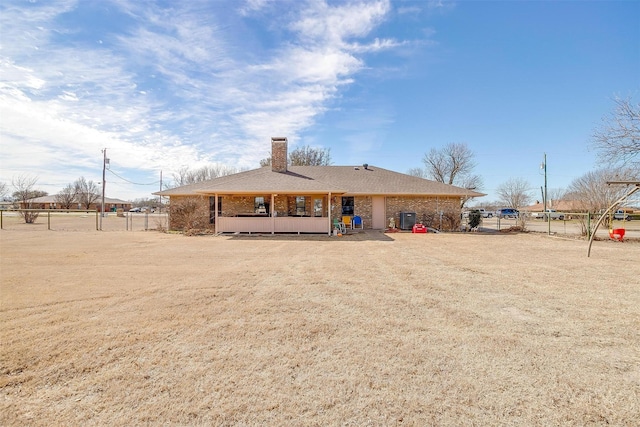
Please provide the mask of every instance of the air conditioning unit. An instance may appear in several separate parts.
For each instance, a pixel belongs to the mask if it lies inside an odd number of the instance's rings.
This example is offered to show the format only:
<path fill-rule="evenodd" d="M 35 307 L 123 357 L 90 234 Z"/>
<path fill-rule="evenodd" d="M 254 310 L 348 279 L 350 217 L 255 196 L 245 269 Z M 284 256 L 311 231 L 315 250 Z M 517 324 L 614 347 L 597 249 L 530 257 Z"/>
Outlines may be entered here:
<path fill-rule="evenodd" d="M 400 224 L 399 228 L 403 230 L 411 230 L 412 228 L 416 223 L 416 213 L 414 212 L 400 212 Z"/>

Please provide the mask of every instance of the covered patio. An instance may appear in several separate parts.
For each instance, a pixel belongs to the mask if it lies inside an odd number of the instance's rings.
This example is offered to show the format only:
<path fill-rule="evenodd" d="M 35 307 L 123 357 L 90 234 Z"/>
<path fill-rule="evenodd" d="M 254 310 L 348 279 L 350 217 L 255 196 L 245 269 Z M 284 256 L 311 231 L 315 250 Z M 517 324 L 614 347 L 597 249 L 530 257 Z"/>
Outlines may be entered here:
<path fill-rule="evenodd" d="M 264 193 L 247 193 L 243 194 L 222 192 L 208 193 L 211 203 L 210 209 L 212 222 L 215 226 L 216 233 L 299 233 L 325 233 L 329 236 L 332 232 L 332 199 L 344 193 L 324 192 L 297 191 L 293 191 L 273 193 L 263 196 Z"/>

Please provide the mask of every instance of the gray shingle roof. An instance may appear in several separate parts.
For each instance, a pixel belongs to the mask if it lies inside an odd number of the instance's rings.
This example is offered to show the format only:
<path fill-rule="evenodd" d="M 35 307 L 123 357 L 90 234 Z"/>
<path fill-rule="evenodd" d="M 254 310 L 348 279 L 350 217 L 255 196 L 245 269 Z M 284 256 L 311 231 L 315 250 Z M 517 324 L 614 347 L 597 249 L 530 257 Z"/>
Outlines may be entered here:
<path fill-rule="evenodd" d="M 300 167 L 293 166 L 288 169 L 298 172 L 298 168 L 310 168 L 307 174 L 321 181 L 343 186 L 347 189 L 347 193 L 355 195 L 426 195 L 471 196 L 477 197 L 485 195 L 467 189 L 404 174 L 373 166 L 364 167 L 344 166 L 336 166 Z"/>
<path fill-rule="evenodd" d="M 366 169 L 361 166 L 289 166 L 286 173 L 273 172 L 270 165 L 259 169 L 255 169 L 154 193 L 168 196 L 206 194 L 258 194 L 265 193 L 288 194 L 308 194 L 329 193 L 359 195 L 426 195 L 479 197 L 485 195 L 471 190 L 371 166 Z"/>

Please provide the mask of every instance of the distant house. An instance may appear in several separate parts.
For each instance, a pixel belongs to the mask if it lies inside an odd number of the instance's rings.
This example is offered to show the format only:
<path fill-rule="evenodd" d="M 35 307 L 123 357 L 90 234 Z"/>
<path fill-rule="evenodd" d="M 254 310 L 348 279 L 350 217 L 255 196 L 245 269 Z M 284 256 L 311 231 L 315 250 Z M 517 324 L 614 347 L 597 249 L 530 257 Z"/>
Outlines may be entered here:
<path fill-rule="evenodd" d="M 63 209 L 56 200 L 56 195 L 48 195 L 27 200 L 26 202 L 20 202 L 20 208 L 24 209 L 28 208 L 35 209 Z M 131 209 L 132 203 L 118 199 L 105 197 L 105 211 L 114 211 L 121 208 L 127 211 Z M 102 204 L 102 200 L 100 196 L 96 202 L 92 203 L 88 209 L 100 211 Z M 70 208 L 71 209 L 87 209 L 84 205 L 78 202 L 74 202 Z"/>
<path fill-rule="evenodd" d="M 392 217 L 397 226 L 401 221 L 401 212 L 411 212 L 419 222 L 427 222 L 442 215 L 459 222 L 462 199 L 485 195 L 467 189 L 403 174 L 365 164 L 360 166 L 287 166 L 288 148 L 286 138 L 272 138 L 272 165 L 154 193 L 170 198 L 170 205 L 174 205 L 185 199 L 196 199 L 209 215 L 208 223 L 220 233 L 282 233 L 287 232 L 310 233 L 331 233 L 333 220 L 357 216 L 361 218 L 365 229 L 386 229 Z M 169 225 L 170 229 L 180 229 L 184 227 L 179 218 L 170 215 Z"/>
<path fill-rule="evenodd" d="M 547 209 L 553 209 L 560 212 L 582 212 L 587 210 L 584 206 L 584 202 L 577 200 L 551 200 L 547 202 Z M 542 212 L 544 209 L 544 203 L 536 201 L 536 203 L 527 207 L 520 208 L 524 211 L 535 212 Z"/>

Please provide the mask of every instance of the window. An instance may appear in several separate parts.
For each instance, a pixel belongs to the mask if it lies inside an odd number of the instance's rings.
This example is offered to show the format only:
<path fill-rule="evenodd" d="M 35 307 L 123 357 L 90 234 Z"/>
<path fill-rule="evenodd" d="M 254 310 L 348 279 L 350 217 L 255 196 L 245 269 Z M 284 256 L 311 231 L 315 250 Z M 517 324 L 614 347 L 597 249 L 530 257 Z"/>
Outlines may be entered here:
<path fill-rule="evenodd" d="M 209 200 L 209 206 L 210 224 L 214 224 L 215 222 L 215 213 L 214 215 L 215 207 L 215 197 L 210 195 Z M 218 198 L 218 216 L 221 216 L 222 212 L 222 198 L 220 195 Z"/>
<path fill-rule="evenodd" d="M 297 196 L 296 199 L 296 215 L 301 215 L 299 216 L 305 215 L 306 211 L 306 207 L 305 198 L 304 196 Z"/>
<path fill-rule="evenodd" d="M 314 216 L 317 217 L 322 217 L 323 215 L 323 199 L 314 199 Z"/>
<path fill-rule="evenodd" d="M 354 197 L 352 196 L 350 197 L 342 197 L 342 215 L 353 215 L 354 213 Z"/>
<path fill-rule="evenodd" d="M 264 201 L 264 197 L 260 196 L 254 198 L 254 212 L 257 213 L 262 214 L 266 214 L 267 212 L 266 206 Z"/>

